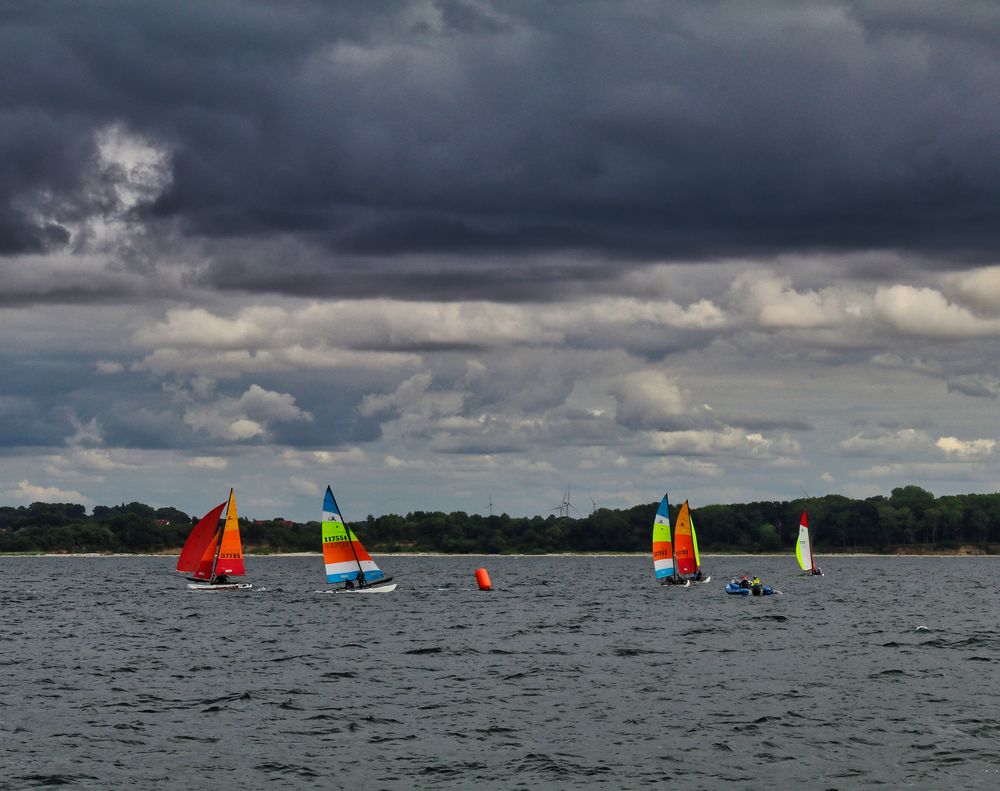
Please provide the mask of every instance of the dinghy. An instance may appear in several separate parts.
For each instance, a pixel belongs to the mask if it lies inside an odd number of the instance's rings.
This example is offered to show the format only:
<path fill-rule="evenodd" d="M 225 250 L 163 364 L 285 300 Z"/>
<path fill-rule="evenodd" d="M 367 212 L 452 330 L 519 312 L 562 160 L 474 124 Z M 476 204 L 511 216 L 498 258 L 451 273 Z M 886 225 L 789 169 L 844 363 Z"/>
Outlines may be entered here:
<path fill-rule="evenodd" d="M 728 595 L 747 596 L 753 595 L 758 596 L 762 595 L 767 596 L 781 594 L 781 591 L 777 590 L 770 586 L 763 585 L 743 588 L 735 579 L 726 584 L 725 590 Z"/>
<path fill-rule="evenodd" d="M 232 582 L 231 577 L 245 576 L 245 569 L 234 492 L 231 488 L 228 500 L 209 511 L 194 527 L 185 544 L 177 563 L 177 571 L 192 574 L 187 589 L 209 591 L 232 590 L 247 590 L 253 587 L 251 583 Z M 220 518 L 224 509 L 226 513 L 225 520 L 220 525 Z"/>
<path fill-rule="evenodd" d="M 689 507 L 688 501 L 685 500 L 678 513 L 674 529 L 673 551 L 676 564 L 676 573 L 682 577 L 691 577 L 688 581 L 692 583 L 703 584 L 711 580 L 710 576 L 705 576 L 701 573 L 700 558 L 695 530 Z"/>
<path fill-rule="evenodd" d="M 350 594 L 386 593 L 396 590 L 396 583 L 391 583 L 366 550 L 352 530 L 346 526 L 329 485 L 324 498 L 322 517 L 322 544 L 327 584 L 342 583 L 342 587 L 330 589 L 323 592 Z"/>
<path fill-rule="evenodd" d="M 800 527 L 795 550 L 798 563 L 801 569 L 809 575 L 814 576 L 823 576 L 823 573 L 817 565 L 812 551 L 806 512 L 804 510 L 800 520 Z"/>
<path fill-rule="evenodd" d="M 690 586 L 690 581 L 682 579 L 675 569 L 669 513 L 668 495 L 664 494 L 654 519 L 652 535 L 652 552 L 655 577 L 661 586 L 671 586 L 686 587 Z"/>

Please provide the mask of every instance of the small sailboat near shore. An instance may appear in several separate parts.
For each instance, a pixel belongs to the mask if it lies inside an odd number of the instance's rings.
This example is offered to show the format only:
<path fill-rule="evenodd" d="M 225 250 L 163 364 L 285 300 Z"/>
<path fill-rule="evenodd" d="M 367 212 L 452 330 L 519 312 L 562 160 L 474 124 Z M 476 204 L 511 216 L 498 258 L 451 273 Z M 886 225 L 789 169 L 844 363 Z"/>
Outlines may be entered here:
<path fill-rule="evenodd" d="M 811 576 L 823 576 L 823 573 L 816 563 L 812 550 L 806 511 L 803 511 L 800 520 L 800 527 L 795 550 L 798 563 L 802 570 Z"/>
<path fill-rule="evenodd" d="M 655 577 L 661 586 L 677 586 L 686 587 L 690 586 L 690 581 L 682 579 L 676 571 L 669 513 L 668 495 L 664 494 L 654 519 L 652 534 L 652 553 Z"/>
<path fill-rule="evenodd" d="M 690 583 L 703 584 L 709 582 L 712 578 L 703 574 L 700 565 L 700 554 L 698 549 L 697 538 L 688 502 L 685 500 L 680 509 L 675 524 L 673 546 L 676 565 L 676 573 L 683 578 L 689 578 Z"/>
<path fill-rule="evenodd" d="M 177 571 L 191 574 L 188 590 L 247 590 L 253 587 L 251 583 L 234 582 L 231 578 L 245 576 L 245 570 L 235 497 L 231 488 L 228 500 L 209 511 L 194 527 L 183 548 L 177 564 Z M 225 520 L 220 523 L 220 519 L 225 509 Z"/>
<path fill-rule="evenodd" d="M 342 583 L 342 587 L 335 588 L 324 591 L 330 593 L 386 593 L 394 591 L 397 586 L 378 566 L 350 528 L 344 522 L 330 486 L 328 485 L 324 499 L 322 517 L 322 544 L 327 584 Z"/>

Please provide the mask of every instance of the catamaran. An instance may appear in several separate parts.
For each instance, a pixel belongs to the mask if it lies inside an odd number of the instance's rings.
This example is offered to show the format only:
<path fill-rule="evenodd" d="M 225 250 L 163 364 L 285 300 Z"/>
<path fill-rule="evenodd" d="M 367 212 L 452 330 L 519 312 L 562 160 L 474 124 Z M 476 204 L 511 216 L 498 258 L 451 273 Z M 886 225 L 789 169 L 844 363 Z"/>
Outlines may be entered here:
<path fill-rule="evenodd" d="M 177 571 L 193 574 L 187 588 L 193 590 L 244 590 L 252 588 L 252 584 L 232 582 L 230 578 L 245 575 L 245 569 L 234 492 L 231 488 L 229 499 L 209 511 L 194 527 L 183 548 L 177 564 Z M 220 525 L 220 519 L 224 509 L 226 513 L 225 520 Z"/>
<path fill-rule="evenodd" d="M 664 494 L 654 519 L 652 534 L 652 552 L 655 576 L 661 585 L 681 585 L 685 587 L 690 586 L 690 581 L 681 578 L 675 568 L 674 561 L 674 551 L 671 536 L 671 530 L 669 512 L 668 495 Z"/>
<path fill-rule="evenodd" d="M 815 558 L 812 551 L 806 512 L 803 511 L 800 521 L 800 527 L 795 550 L 798 563 L 801 569 L 810 575 L 819 576 L 823 575 L 821 569 L 816 565 Z"/>
<path fill-rule="evenodd" d="M 682 577 L 691 576 L 691 582 L 704 583 L 710 582 L 711 576 L 705 577 L 701 571 L 699 553 L 696 534 L 688 503 L 685 499 L 678 513 L 674 531 L 673 550 L 676 563 L 676 573 Z"/>
<path fill-rule="evenodd" d="M 350 528 L 346 526 L 329 485 L 324 498 L 322 517 L 322 544 L 327 584 L 343 583 L 342 587 L 326 590 L 333 593 L 386 593 L 395 590 L 397 583 L 390 583 L 391 577 L 386 577 Z"/>

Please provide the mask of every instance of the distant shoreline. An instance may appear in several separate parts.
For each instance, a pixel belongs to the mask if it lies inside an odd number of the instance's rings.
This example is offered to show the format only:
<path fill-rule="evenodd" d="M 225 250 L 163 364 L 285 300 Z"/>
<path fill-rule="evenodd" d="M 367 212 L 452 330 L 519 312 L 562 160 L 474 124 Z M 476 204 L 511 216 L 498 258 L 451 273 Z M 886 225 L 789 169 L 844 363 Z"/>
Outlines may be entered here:
<path fill-rule="evenodd" d="M 597 558 L 616 557 L 649 557 L 648 552 L 538 553 L 515 553 L 509 554 L 410 552 L 382 552 L 372 551 L 372 555 L 379 557 L 473 557 L 503 558 L 562 557 L 593 557 Z M 899 551 L 883 553 L 876 552 L 820 553 L 820 560 L 857 557 L 876 558 L 950 557 L 975 558 L 995 558 L 999 555 L 976 548 L 963 547 L 957 550 L 945 551 Z M 132 557 L 171 558 L 180 556 L 179 550 L 175 552 L 147 553 L 44 553 L 38 552 L 0 553 L 0 558 L 38 557 L 45 558 L 113 558 Z M 750 553 L 724 552 L 720 553 L 702 553 L 703 558 L 747 557 L 763 558 L 795 557 L 792 552 L 764 553 Z M 276 557 L 322 557 L 322 552 L 269 552 L 265 553 L 245 553 L 245 557 L 257 558 Z"/>

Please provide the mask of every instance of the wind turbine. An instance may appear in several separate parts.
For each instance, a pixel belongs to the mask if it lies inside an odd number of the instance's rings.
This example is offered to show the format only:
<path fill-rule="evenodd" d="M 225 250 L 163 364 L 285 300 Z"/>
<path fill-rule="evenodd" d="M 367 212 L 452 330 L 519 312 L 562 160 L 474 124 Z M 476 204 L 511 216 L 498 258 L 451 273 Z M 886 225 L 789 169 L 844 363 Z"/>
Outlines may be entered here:
<path fill-rule="evenodd" d="M 568 487 L 563 497 L 561 504 L 552 510 L 554 511 L 558 511 L 560 516 L 568 518 L 570 509 L 579 512 L 572 504 L 570 501 L 570 487 Z"/>

